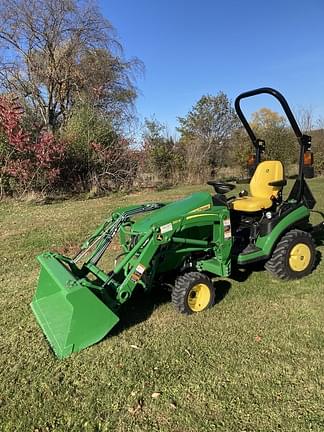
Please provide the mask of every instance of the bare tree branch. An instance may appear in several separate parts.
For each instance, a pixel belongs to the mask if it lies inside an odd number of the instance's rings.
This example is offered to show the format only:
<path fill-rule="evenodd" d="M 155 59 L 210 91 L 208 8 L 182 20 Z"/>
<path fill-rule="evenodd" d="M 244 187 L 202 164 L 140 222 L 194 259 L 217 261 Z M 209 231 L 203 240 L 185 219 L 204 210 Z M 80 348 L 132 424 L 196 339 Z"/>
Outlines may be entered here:
<path fill-rule="evenodd" d="M 105 111 L 116 119 L 126 118 L 137 94 L 134 84 L 134 78 L 141 68 L 141 63 L 136 59 L 125 61 L 122 57 L 122 49 L 116 38 L 114 29 L 109 21 L 103 17 L 94 2 L 82 2 L 78 0 L 2 0 L 0 7 L 0 87 L 3 91 L 17 93 L 27 104 L 31 104 L 38 112 L 47 128 L 56 128 L 61 124 L 76 101 L 84 99 L 95 101 L 99 108 Z"/>

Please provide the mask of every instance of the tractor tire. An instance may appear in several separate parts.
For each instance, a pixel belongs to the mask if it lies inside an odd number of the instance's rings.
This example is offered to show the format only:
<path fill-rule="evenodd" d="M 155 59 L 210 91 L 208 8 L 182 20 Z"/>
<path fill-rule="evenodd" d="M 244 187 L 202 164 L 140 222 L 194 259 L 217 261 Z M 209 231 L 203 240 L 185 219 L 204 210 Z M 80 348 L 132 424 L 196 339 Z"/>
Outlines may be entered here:
<path fill-rule="evenodd" d="M 214 304 L 215 298 L 215 289 L 211 280 L 208 276 L 198 272 L 190 272 L 177 277 L 172 292 L 172 301 L 174 305 L 181 313 L 190 314 L 200 312 L 209 308 Z"/>
<path fill-rule="evenodd" d="M 293 229 L 285 234 L 279 242 L 273 252 L 271 257 L 265 265 L 265 268 L 274 276 L 283 280 L 290 280 L 299 279 L 311 273 L 314 267 L 316 254 L 315 245 L 311 234 L 297 229 Z"/>

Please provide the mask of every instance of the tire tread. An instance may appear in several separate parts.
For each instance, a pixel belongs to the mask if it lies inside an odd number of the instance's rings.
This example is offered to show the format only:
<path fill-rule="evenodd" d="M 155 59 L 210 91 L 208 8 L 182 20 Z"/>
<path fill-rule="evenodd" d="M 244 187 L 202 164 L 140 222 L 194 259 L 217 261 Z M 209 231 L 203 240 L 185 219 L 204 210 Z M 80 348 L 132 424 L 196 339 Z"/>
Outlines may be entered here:
<path fill-rule="evenodd" d="M 206 283 L 209 287 L 211 283 L 210 278 L 202 273 L 196 271 L 192 271 L 184 274 L 177 277 L 172 293 L 171 298 L 174 305 L 181 313 L 188 314 L 193 313 L 188 308 L 186 304 L 187 300 L 188 289 L 192 286 L 197 283 Z M 209 307 L 213 304 L 214 298 L 214 291 L 212 291 L 212 299 L 210 303 Z"/>
<path fill-rule="evenodd" d="M 266 270 L 267 270 L 274 276 L 280 279 L 284 280 L 288 280 L 297 279 L 305 276 L 311 273 L 314 267 L 315 259 L 315 246 L 314 241 L 310 233 L 297 229 L 293 229 L 285 234 L 279 242 L 274 250 L 272 255 L 265 265 Z M 312 255 L 311 258 L 311 265 L 303 271 L 299 273 L 292 271 L 288 266 L 286 262 L 289 251 L 294 243 L 298 243 L 298 240 L 302 240 L 306 240 L 305 243 L 307 243 L 311 250 Z"/>

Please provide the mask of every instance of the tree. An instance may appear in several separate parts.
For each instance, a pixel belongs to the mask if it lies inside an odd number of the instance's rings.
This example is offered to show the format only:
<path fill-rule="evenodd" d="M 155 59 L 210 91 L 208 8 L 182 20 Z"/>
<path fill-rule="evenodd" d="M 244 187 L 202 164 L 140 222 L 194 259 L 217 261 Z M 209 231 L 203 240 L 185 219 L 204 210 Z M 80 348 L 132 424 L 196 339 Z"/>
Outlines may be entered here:
<path fill-rule="evenodd" d="M 225 93 L 219 92 L 216 96 L 210 95 L 202 96 L 189 113 L 184 117 L 178 117 L 179 125 L 177 129 L 181 134 L 180 141 L 184 144 L 187 149 L 188 169 L 199 174 L 208 166 L 212 169 L 222 164 L 225 150 L 229 146 L 231 135 L 238 125 L 238 119 L 231 105 L 230 101 Z"/>
<path fill-rule="evenodd" d="M 319 118 L 315 123 L 315 128 L 311 131 L 312 141 L 312 150 L 314 153 L 314 163 L 315 171 L 316 175 L 323 175 L 324 171 L 324 118 Z"/>
<path fill-rule="evenodd" d="M 299 109 L 298 116 L 298 122 L 301 128 L 302 132 L 308 134 L 312 136 L 312 150 L 314 153 L 314 161 L 315 173 L 318 175 L 322 175 L 324 172 L 324 145 L 323 147 L 324 139 L 324 119 L 320 117 L 315 121 L 314 116 L 313 108 L 311 106 L 307 108 L 303 107 Z"/>
<path fill-rule="evenodd" d="M 64 125 L 61 129 L 61 135 L 64 141 L 68 143 L 64 167 L 62 171 L 62 178 L 66 187 L 76 190 L 90 190 L 95 193 L 101 190 L 115 190 L 127 187 L 131 184 L 136 172 L 137 164 L 135 154 L 130 147 L 129 141 L 124 138 L 122 134 L 118 133 L 108 117 L 102 113 L 98 112 L 94 105 L 89 102 L 88 103 L 76 104 L 71 111 Z"/>
<path fill-rule="evenodd" d="M 110 22 L 103 17 L 93 2 L 82 2 L 78 0 L 2 0 L 0 6 L 0 85 L 3 91 L 16 94 L 37 112 L 43 124 L 52 129 L 58 128 L 77 100 L 93 100 L 112 117 L 120 119 L 122 114 L 127 115 L 130 107 L 136 98 L 136 91 L 132 78 L 142 64 L 136 59 L 125 61 L 121 55 L 121 48 L 116 40 L 114 30 Z"/>
<path fill-rule="evenodd" d="M 300 108 L 297 114 L 297 120 L 302 132 L 305 133 L 309 133 L 313 130 L 314 126 L 314 121 L 313 108 L 311 107 L 307 108 L 303 107 L 301 108 Z"/>
<path fill-rule="evenodd" d="M 148 162 L 153 172 L 157 175 L 164 185 L 171 184 L 176 176 L 181 158 L 181 155 L 176 152 L 176 144 L 172 138 L 167 133 L 165 125 L 154 119 L 145 119 L 143 136 L 144 142 L 144 151 L 148 156 Z"/>
<path fill-rule="evenodd" d="M 296 140 L 292 131 L 287 124 L 285 117 L 281 116 L 277 113 L 267 108 L 261 108 L 260 110 L 252 114 L 251 126 L 255 132 L 257 137 L 264 139 L 266 144 L 265 151 L 265 158 L 270 159 L 280 160 L 285 163 L 291 163 L 296 161 L 298 156 Z"/>
<path fill-rule="evenodd" d="M 255 152 L 255 150 L 252 144 L 250 139 L 246 133 L 244 128 L 242 127 L 234 131 L 231 140 L 231 145 L 229 153 L 229 157 L 233 164 L 240 167 L 241 172 L 240 174 L 246 177 L 247 163 L 249 156 Z"/>

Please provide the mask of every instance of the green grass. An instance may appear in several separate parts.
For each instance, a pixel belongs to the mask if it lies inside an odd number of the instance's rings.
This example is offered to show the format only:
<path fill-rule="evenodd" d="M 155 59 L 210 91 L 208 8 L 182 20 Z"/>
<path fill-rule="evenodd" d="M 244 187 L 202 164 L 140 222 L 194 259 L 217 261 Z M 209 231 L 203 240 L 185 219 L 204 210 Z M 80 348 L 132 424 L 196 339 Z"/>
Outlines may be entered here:
<path fill-rule="evenodd" d="M 115 196 L 91 200 L 69 201 L 41 206 L 10 202 L 0 204 L 1 237 L 0 270 L 1 291 L 0 306 L 0 431 L 170 431 L 174 432 L 209 431 L 324 431 L 324 357 L 323 353 L 324 291 L 324 264 L 320 263 L 310 276 L 297 282 L 283 282 L 276 280 L 263 270 L 241 272 L 239 280 L 218 281 L 218 302 L 215 307 L 204 313 L 189 317 L 177 313 L 166 295 L 137 298 L 129 303 L 123 312 L 122 325 L 103 341 L 63 361 L 55 358 L 33 316 L 29 304 L 36 286 L 39 268 L 35 260 L 36 255 L 46 250 L 73 250 L 115 206 L 146 201 L 176 199 L 200 187 L 185 187 L 162 192 Z M 316 179 L 309 182 L 318 201 L 317 209 L 324 209 L 324 180 Z M 151 397 L 155 391 L 161 394 L 155 398 Z M 323 254 L 324 248 L 320 245 L 317 250 Z"/>

